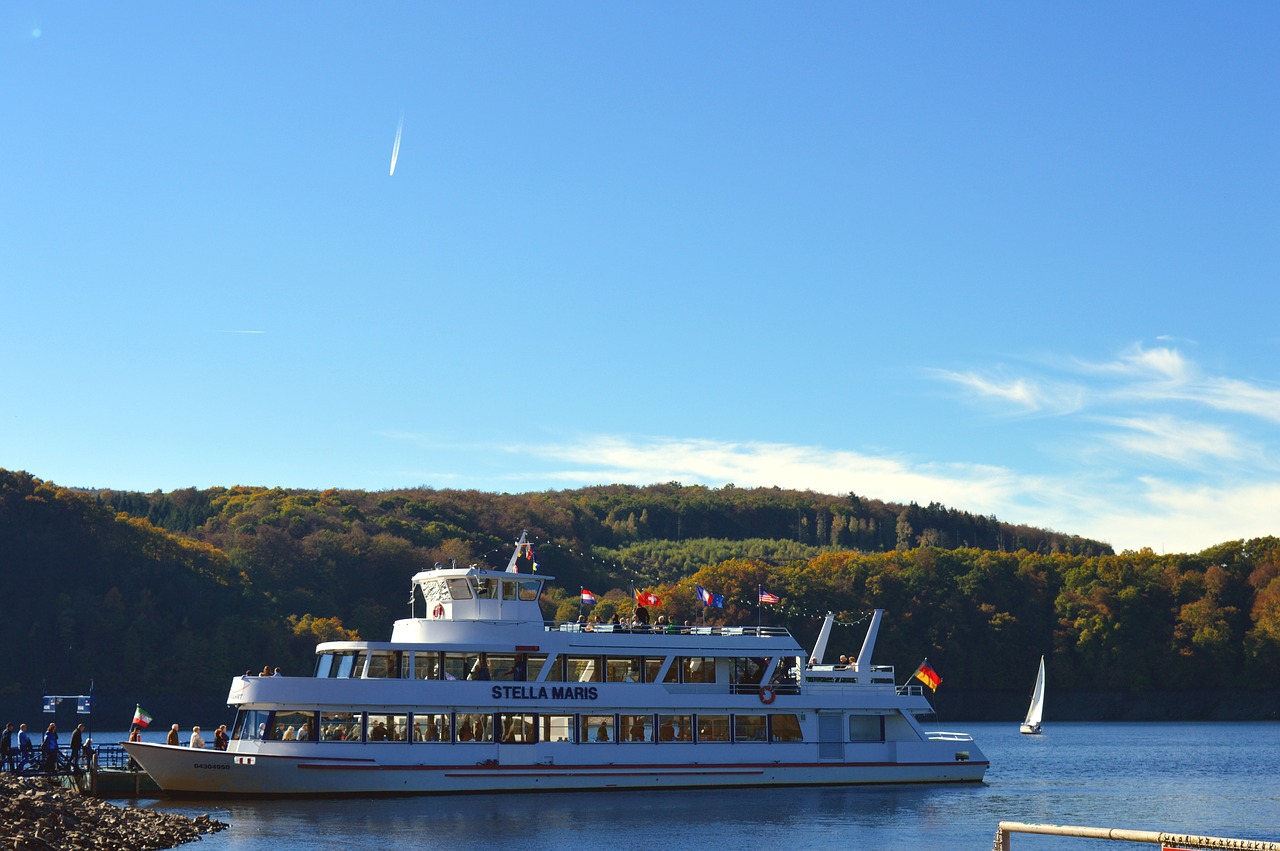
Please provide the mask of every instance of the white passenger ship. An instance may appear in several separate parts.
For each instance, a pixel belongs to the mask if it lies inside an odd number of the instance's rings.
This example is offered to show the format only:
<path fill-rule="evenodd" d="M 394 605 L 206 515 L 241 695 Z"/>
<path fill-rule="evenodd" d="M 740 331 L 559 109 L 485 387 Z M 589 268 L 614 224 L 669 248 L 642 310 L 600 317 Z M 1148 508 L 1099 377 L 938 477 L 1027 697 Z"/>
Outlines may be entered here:
<path fill-rule="evenodd" d="M 238 709 L 227 751 L 148 743 L 122 744 L 166 792 L 263 795 L 325 795 L 828 784 L 980 782 L 989 763 L 968 734 L 925 731 L 916 717 L 933 712 L 919 685 L 896 686 L 893 668 L 870 662 L 883 611 L 874 612 L 859 657 L 847 666 L 821 663 L 834 618 L 828 614 L 813 652 L 806 652 L 785 629 L 768 627 L 667 627 L 641 631 L 544 621 L 538 602 L 546 576 L 516 571 L 523 535 L 506 570 L 436 566 L 413 576 L 413 587 L 427 601 L 425 616 L 396 620 L 390 642 L 345 641 L 320 643 L 313 677 L 235 677 L 227 701 Z"/>

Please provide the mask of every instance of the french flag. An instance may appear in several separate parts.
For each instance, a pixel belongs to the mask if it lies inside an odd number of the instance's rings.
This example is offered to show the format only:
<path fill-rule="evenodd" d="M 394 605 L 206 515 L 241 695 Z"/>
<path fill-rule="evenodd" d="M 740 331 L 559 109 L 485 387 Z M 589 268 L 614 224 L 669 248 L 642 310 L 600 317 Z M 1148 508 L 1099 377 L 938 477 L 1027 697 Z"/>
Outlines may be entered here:
<path fill-rule="evenodd" d="M 592 592 L 584 588 L 581 591 L 581 603 L 584 605 L 595 605 L 597 602 L 596 595 Z"/>

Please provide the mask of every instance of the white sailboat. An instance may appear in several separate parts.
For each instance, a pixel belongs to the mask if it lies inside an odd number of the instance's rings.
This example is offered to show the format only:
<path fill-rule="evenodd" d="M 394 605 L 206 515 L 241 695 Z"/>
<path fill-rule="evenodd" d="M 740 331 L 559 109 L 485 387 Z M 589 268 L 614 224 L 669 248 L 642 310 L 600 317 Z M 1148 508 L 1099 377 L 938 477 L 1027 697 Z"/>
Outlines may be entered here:
<path fill-rule="evenodd" d="M 1040 734 L 1045 692 L 1045 672 L 1044 657 L 1042 656 L 1040 662 L 1031 700 L 1026 717 L 1020 726 L 1020 733 L 1025 734 Z"/>

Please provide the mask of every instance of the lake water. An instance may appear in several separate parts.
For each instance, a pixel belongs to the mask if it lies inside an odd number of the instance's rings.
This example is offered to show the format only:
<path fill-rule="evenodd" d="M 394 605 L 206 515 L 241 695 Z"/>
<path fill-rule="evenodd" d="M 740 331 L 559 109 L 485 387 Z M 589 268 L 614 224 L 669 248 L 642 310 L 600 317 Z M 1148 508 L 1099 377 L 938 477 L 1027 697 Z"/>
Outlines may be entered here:
<path fill-rule="evenodd" d="M 207 851 L 269 848 L 275 851 L 333 846 L 345 849 L 438 848 L 485 842 L 516 850 L 585 846 L 678 850 L 698 845 L 738 848 L 990 849 L 999 820 L 1112 827 L 1280 841 L 1280 723 L 1049 723 L 1042 737 L 1020 736 L 1016 724 L 925 724 L 929 727 L 971 731 L 992 762 L 985 784 L 967 786 L 873 787 L 478 795 L 361 799 L 209 801 L 147 799 L 135 803 L 192 815 L 208 813 L 232 826 L 194 846 Z M 1010 845 L 1020 851 L 1090 851 L 1159 848 L 1153 845 L 1015 834 Z"/>

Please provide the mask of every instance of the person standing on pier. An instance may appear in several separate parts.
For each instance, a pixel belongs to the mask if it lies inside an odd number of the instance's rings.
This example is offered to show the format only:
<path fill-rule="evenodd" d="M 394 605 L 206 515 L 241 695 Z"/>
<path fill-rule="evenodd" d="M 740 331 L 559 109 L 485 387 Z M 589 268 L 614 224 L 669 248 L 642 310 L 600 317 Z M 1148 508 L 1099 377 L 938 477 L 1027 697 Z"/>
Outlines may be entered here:
<path fill-rule="evenodd" d="M 82 740 L 84 729 L 83 723 L 77 725 L 71 736 L 70 747 L 70 760 L 73 771 L 79 770 L 79 761 L 81 753 Z"/>
<path fill-rule="evenodd" d="M 55 771 L 57 767 L 57 759 L 59 751 L 59 745 L 56 725 L 53 723 L 49 723 L 42 745 L 45 771 L 51 773 Z"/>
<path fill-rule="evenodd" d="M 12 748 L 12 735 L 14 731 L 12 723 L 7 723 L 2 733 L 0 733 L 0 770 L 9 771 L 13 769 Z"/>

